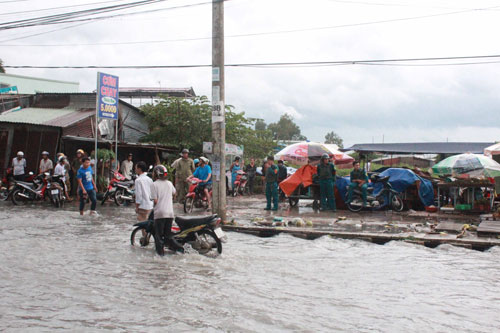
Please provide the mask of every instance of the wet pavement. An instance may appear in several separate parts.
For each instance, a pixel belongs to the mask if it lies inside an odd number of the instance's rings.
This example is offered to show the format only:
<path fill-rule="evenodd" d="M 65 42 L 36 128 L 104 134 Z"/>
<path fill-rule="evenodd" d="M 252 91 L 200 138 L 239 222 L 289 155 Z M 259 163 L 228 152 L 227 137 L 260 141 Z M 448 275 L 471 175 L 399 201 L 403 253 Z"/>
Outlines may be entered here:
<path fill-rule="evenodd" d="M 277 332 L 281 331 L 322 332 L 340 331 L 347 332 L 495 332 L 500 326 L 500 263 L 500 248 L 496 247 L 484 252 L 474 251 L 446 245 L 433 249 L 400 242 L 390 242 L 383 246 L 356 240 L 343 240 L 324 237 L 311 241 L 284 235 L 268 238 L 262 238 L 230 232 L 221 256 L 215 259 L 204 257 L 192 251 L 182 255 L 157 256 L 150 250 L 131 247 L 129 242 L 134 216 L 132 207 L 98 207 L 100 217 L 80 217 L 74 205 L 61 210 L 39 204 L 24 208 L 14 207 L 8 202 L 0 205 L 0 331 L 27 332 L 52 332 L 58 330 L 80 332 L 111 331 L 123 332 L 198 331 Z M 351 216 L 345 213 L 317 213 L 302 204 L 297 211 L 282 210 L 276 213 L 263 212 L 262 197 L 229 199 L 230 216 L 240 223 L 249 223 L 253 217 L 295 216 L 298 212 L 303 218 L 327 223 L 346 214 L 353 222 L 373 219 L 384 222 L 394 215 L 387 212 Z"/>

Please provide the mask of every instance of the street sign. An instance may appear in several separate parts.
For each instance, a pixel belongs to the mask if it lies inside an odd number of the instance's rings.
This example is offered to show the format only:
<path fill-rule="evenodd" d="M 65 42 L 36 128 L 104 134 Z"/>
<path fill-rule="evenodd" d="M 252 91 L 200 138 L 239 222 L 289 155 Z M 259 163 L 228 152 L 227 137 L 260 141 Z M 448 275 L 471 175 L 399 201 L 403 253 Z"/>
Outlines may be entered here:
<path fill-rule="evenodd" d="M 114 119 L 114 120 L 118 119 L 119 88 L 119 77 L 103 73 L 98 73 L 97 94 L 97 110 L 99 118 Z"/>
<path fill-rule="evenodd" d="M 0 93 L 19 92 L 18 91 L 18 90 L 17 86 L 9 86 L 11 87 L 1 88 L 0 89 Z"/>

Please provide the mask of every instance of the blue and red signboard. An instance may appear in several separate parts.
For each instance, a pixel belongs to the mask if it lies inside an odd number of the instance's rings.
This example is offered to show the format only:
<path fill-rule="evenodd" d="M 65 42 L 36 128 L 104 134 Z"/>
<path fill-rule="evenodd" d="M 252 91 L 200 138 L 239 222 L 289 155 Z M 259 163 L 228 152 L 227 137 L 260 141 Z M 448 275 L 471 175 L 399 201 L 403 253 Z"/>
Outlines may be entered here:
<path fill-rule="evenodd" d="M 99 118 L 114 119 L 118 119 L 119 88 L 119 77 L 99 72 L 98 74 L 97 95 L 97 110 Z"/>

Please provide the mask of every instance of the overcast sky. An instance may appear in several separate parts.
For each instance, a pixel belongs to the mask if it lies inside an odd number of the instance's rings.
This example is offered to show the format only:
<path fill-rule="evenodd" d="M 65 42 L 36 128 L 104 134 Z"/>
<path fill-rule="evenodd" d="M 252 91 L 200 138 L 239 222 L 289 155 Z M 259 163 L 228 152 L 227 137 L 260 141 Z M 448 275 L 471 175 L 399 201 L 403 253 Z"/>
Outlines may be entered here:
<path fill-rule="evenodd" d="M 498 119 L 500 104 L 500 62 L 478 65 L 422 66 L 352 65 L 290 68 L 226 68 L 226 104 L 231 104 L 248 115 L 273 123 L 285 112 L 292 114 L 308 139 L 322 141 L 326 133 L 333 130 L 341 136 L 347 145 L 358 143 L 385 142 L 454 141 L 500 141 L 500 125 Z M 232 0 L 225 3 L 226 63 L 302 62 L 486 55 L 499 55 L 500 7 L 499 1 L 423 0 L 307 0 Z M 61 25 L 0 31 L 0 58 L 8 65 L 185 65 L 211 63 L 211 41 L 207 39 L 184 41 L 173 40 L 211 37 L 211 6 L 206 4 L 172 10 L 160 10 L 169 7 L 207 2 L 207 0 L 172 0 L 151 6 L 141 7 L 135 11 L 159 9 L 152 13 L 98 21 L 28 38 L 23 37 L 68 26 Z M 193 69 L 102 70 L 119 76 L 121 87 L 193 87 L 197 95 L 211 95 L 211 70 Z M 28 0 L 13 2 L 0 1 L 0 22 L 107 5 L 95 4 L 90 6 L 10 15 L 4 13 L 96 2 L 103 0 Z M 6 69 L 9 73 L 81 82 L 80 91 L 95 90 L 96 70 Z M 120 45 L 79 45 L 74 44 L 156 41 L 168 42 Z M 233 35 L 301 30 L 305 31 L 237 37 Z M 73 44 L 64 46 L 14 46 L 12 45 Z M 456 63 L 450 60 L 425 64 Z M 109 1 L 113 4 L 133 1 Z M 474 62 L 487 60 L 467 60 L 459 62 Z"/>

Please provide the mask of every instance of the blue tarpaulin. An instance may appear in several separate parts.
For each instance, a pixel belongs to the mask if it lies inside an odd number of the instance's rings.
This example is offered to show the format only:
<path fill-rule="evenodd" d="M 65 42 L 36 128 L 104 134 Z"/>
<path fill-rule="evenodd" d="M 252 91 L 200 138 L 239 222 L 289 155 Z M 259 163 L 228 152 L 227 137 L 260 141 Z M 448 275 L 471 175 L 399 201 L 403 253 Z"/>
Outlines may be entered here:
<path fill-rule="evenodd" d="M 419 192 L 419 197 L 425 206 L 429 206 L 434 205 L 434 190 L 431 181 L 423 178 L 417 175 L 411 170 L 399 168 L 389 168 L 380 174 L 381 177 L 390 176 L 389 181 L 393 188 L 400 193 L 404 192 L 409 186 L 414 185 L 417 180 L 421 181 Z M 336 181 L 336 186 L 343 200 L 345 200 L 350 182 L 350 177 L 338 177 Z M 382 188 L 382 183 L 374 183 L 374 195 L 378 194 Z"/>
<path fill-rule="evenodd" d="M 434 205 L 434 190 L 431 181 L 423 178 L 417 175 L 412 171 L 407 169 L 397 168 L 390 168 L 379 174 L 380 177 L 384 177 L 389 176 L 389 181 L 392 186 L 394 190 L 401 193 L 405 191 L 409 186 L 414 185 L 416 181 L 420 181 L 419 196 L 421 200 L 425 206 L 429 206 Z M 379 183 L 375 183 L 374 188 L 374 194 L 377 194 L 381 190 L 383 185 Z"/>

